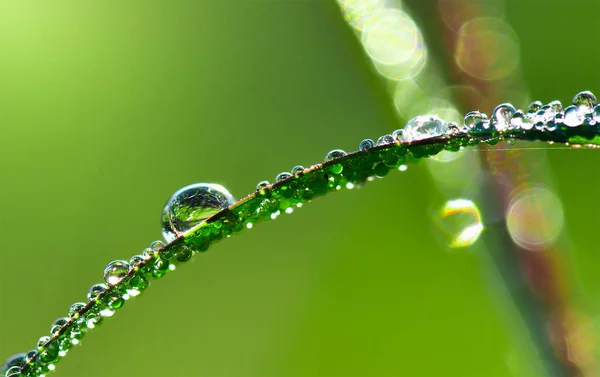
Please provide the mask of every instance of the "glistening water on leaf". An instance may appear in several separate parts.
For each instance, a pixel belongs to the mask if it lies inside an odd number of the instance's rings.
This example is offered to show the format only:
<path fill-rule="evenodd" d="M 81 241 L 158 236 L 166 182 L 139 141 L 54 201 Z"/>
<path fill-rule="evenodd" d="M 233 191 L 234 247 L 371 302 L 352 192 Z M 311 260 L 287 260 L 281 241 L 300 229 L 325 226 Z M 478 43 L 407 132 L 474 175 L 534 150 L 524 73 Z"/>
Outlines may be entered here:
<path fill-rule="evenodd" d="M 112 261 L 104 269 L 104 283 L 94 285 L 88 290 L 88 303 L 76 303 L 71 306 L 66 317 L 57 319 L 50 328 L 50 336 L 40 337 L 35 350 L 11 356 L 2 366 L 2 373 L 5 377 L 40 376 L 55 369 L 55 364 L 66 355 L 73 345 L 77 345 L 88 330 L 100 325 L 105 317 L 111 317 L 129 298 L 137 296 L 149 286 L 149 280 L 160 278 L 180 264 L 190 260 L 193 255 L 207 250 L 212 243 L 253 227 L 256 223 L 277 218 L 283 211 L 288 213 L 317 197 L 346 188 L 351 189 L 377 177 L 383 178 L 393 169 L 406 170 L 406 163 L 414 163 L 444 151 L 456 151 L 483 143 L 493 145 L 504 140 L 544 141 L 569 145 L 600 147 L 600 106 L 592 92 L 577 93 L 572 105 L 563 110 L 558 100 L 544 106 L 534 101 L 526 113 L 508 104 L 498 105 L 489 119 L 484 113 L 472 112 L 467 114 L 462 125 L 448 123 L 434 115 L 419 116 L 409 121 L 403 129 L 379 138 L 377 143 L 367 139 L 360 142 L 358 151 L 349 154 L 336 148 L 326 155 L 325 162 L 306 169 L 301 166 L 294 167 L 291 173 L 279 173 L 272 185 L 264 181 L 259 183 L 256 191 L 235 203 L 230 193 L 223 186 L 202 183 L 185 187 L 174 194 L 165 207 L 162 218 L 164 238 L 169 242 L 155 241 L 139 255 L 134 256 L 128 261 Z"/>

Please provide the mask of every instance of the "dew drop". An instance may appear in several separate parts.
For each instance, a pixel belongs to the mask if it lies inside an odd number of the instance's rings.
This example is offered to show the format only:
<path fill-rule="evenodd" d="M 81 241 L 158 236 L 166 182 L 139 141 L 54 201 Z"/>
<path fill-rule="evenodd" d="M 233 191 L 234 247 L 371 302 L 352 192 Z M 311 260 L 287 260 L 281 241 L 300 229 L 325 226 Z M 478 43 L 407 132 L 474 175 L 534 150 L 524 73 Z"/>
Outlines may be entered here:
<path fill-rule="evenodd" d="M 593 110 L 592 116 L 593 114 L 593 120 L 597 122 L 598 123 L 600 123 L 600 105 L 596 105 Z"/>
<path fill-rule="evenodd" d="M 257 184 L 256 189 L 258 191 L 260 191 L 265 189 L 271 184 L 267 181 L 261 181 Z"/>
<path fill-rule="evenodd" d="M 492 115 L 492 122 L 494 123 L 496 130 L 501 131 L 499 132 L 505 131 L 509 128 L 510 122 L 516 111 L 515 107 L 509 103 L 504 103 L 499 105 L 493 110 Z"/>
<path fill-rule="evenodd" d="M 97 297 L 102 292 L 106 289 L 109 288 L 104 284 L 95 284 L 90 287 L 90 288 L 87 295 L 88 299 L 88 301 L 91 301 Z"/>
<path fill-rule="evenodd" d="M 275 179 L 275 182 L 279 182 L 289 178 L 293 176 L 291 173 L 287 172 L 282 172 L 278 174 Z"/>
<path fill-rule="evenodd" d="M 43 348 L 51 339 L 49 336 L 43 336 L 39 338 L 37 344 L 37 349 L 39 350 Z"/>
<path fill-rule="evenodd" d="M 305 167 L 301 165 L 296 165 L 291 169 L 291 173 L 293 174 L 297 174 L 302 173 L 305 169 Z"/>
<path fill-rule="evenodd" d="M 487 128 L 488 116 L 484 113 L 477 111 L 472 111 L 467 113 L 464 119 L 465 126 L 469 129 L 474 129 L 472 128 L 480 129 Z"/>
<path fill-rule="evenodd" d="M 361 151 L 365 151 L 374 147 L 375 147 L 375 142 L 371 139 L 365 139 L 361 141 L 359 145 L 359 150 Z"/>
<path fill-rule="evenodd" d="M 324 162 L 328 162 L 345 156 L 348 154 L 344 151 L 339 149 L 334 149 L 327 153 Z"/>
<path fill-rule="evenodd" d="M 74 318 L 72 317 L 78 316 L 80 311 L 85 307 L 85 304 L 81 302 L 78 302 L 71 305 L 68 312 L 69 317 Z"/>
<path fill-rule="evenodd" d="M 421 115 L 423 116 L 418 116 L 410 120 L 404 128 L 404 135 L 410 141 L 420 140 L 437 137 L 444 136 L 448 133 L 448 124 L 437 116 L 433 115 Z"/>
<path fill-rule="evenodd" d="M 405 141 L 404 132 L 404 130 L 402 129 L 398 129 L 394 131 L 393 131 L 391 135 L 395 142 L 396 141 L 401 142 Z"/>
<path fill-rule="evenodd" d="M 68 323 L 69 319 L 65 317 L 61 317 L 54 321 L 51 327 L 50 333 L 53 336 L 57 335 L 61 328 L 64 326 Z"/>
<path fill-rule="evenodd" d="M 203 183 L 198 183 L 184 187 L 173 194 L 163 209 L 162 218 L 162 231 L 164 239 L 168 242 L 170 242 L 182 235 L 208 218 L 233 204 L 235 200 L 228 190 L 222 186 L 217 184 Z"/>
<path fill-rule="evenodd" d="M 19 377 L 23 376 L 21 373 L 21 367 L 19 366 L 14 366 L 9 368 L 5 371 L 2 372 L 5 373 L 1 376 L 10 377 Z"/>
<path fill-rule="evenodd" d="M 125 261 L 120 260 L 116 260 L 109 263 L 106 267 L 104 271 L 104 279 L 106 283 L 110 285 L 114 285 L 118 283 L 122 279 L 126 276 L 129 271 L 130 267 L 129 263 Z"/>
<path fill-rule="evenodd" d="M 2 365 L 0 369 L 0 375 L 3 376 L 5 375 L 3 374 L 11 368 L 16 367 L 20 368 L 25 365 L 27 361 L 26 358 L 26 354 L 24 353 L 18 353 L 8 358 Z"/>
<path fill-rule="evenodd" d="M 563 123 L 569 127 L 576 127 L 581 125 L 585 119 L 583 114 L 579 111 L 579 107 L 573 105 L 565 108 Z"/>
<path fill-rule="evenodd" d="M 130 267 L 134 269 L 139 267 L 141 264 L 145 259 L 143 256 L 139 255 L 135 255 L 131 257 L 129 263 Z"/>
<path fill-rule="evenodd" d="M 379 146 L 391 144 L 395 142 L 394 138 L 389 134 L 379 137 L 376 144 Z"/>
<path fill-rule="evenodd" d="M 551 107 L 552 107 L 555 112 L 555 113 L 559 113 L 563 111 L 563 107 L 561 102 L 557 100 L 554 100 L 547 104 Z"/>
<path fill-rule="evenodd" d="M 588 91 L 583 91 L 577 94 L 576 94 L 572 101 L 574 105 L 578 107 L 580 111 L 587 112 L 591 111 L 593 107 L 597 104 L 597 100 L 595 96 L 592 92 Z"/>
<path fill-rule="evenodd" d="M 540 110 L 543 105 L 541 101 L 533 101 L 528 107 L 528 113 L 535 113 Z"/>

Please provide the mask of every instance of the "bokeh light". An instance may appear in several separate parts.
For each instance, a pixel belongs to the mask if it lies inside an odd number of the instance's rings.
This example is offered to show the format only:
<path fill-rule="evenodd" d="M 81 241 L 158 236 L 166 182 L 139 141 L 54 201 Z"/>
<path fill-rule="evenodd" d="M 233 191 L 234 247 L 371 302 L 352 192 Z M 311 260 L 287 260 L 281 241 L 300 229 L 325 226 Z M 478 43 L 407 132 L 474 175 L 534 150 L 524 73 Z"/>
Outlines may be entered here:
<path fill-rule="evenodd" d="M 448 240 L 448 247 L 453 248 L 460 248 L 470 246 L 477 240 L 484 229 L 480 212 L 476 205 L 471 201 L 466 199 L 448 200 L 444 205 L 440 211 L 436 220 L 439 228 Z"/>

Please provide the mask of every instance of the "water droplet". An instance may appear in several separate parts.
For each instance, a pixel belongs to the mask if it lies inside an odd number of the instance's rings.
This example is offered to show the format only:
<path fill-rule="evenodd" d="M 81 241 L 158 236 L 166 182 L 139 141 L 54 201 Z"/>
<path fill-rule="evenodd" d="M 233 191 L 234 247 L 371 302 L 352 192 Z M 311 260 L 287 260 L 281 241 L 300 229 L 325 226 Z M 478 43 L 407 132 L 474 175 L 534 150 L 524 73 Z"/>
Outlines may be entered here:
<path fill-rule="evenodd" d="M 4 376 L 5 375 L 1 373 L 4 373 L 13 367 L 17 367 L 19 368 L 25 365 L 27 361 L 26 360 L 26 354 L 24 353 L 18 353 L 8 358 L 2 365 L 0 369 L 0 376 Z"/>
<path fill-rule="evenodd" d="M 49 336 L 43 336 L 38 339 L 37 346 L 38 350 L 39 350 L 45 346 L 51 339 Z"/>
<path fill-rule="evenodd" d="M 391 135 L 394 140 L 394 141 L 398 141 L 401 142 L 405 141 L 403 129 L 398 129 L 394 131 L 393 131 Z"/>
<path fill-rule="evenodd" d="M 145 260 L 143 256 L 139 255 L 135 255 L 131 257 L 129 263 L 131 268 L 133 269 L 138 268 L 141 264 Z"/>
<path fill-rule="evenodd" d="M 583 91 L 575 95 L 573 99 L 573 105 L 577 106 L 581 110 L 579 111 L 587 112 L 591 111 L 593 107 L 597 104 L 597 100 L 595 96 L 592 92 L 588 91 Z"/>
<path fill-rule="evenodd" d="M 120 260 L 116 260 L 109 263 L 106 267 L 104 271 L 104 279 L 107 284 L 112 285 L 116 284 L 128 274 L 130 267 L 129 263 L 125 261 Z"/>
<path fill-rule="evenodd" d="M 510 122 L 514 115 L 516 111 L 515 107 L 509 103 L 504 103 L 499 105 L 493 110 L 492 115 L 492 122 L 494 123 L 496 130 L 502 132 L 508 129 L 510 125 Z"/>
<path fill-rule="evenodd" d="M 334 149 L 327 153 L 324 162 L 328 162 L 345 156 L 348 154 L 344 151 L 339 149 Z"/>
<path fill-rule="evenodd" d="M 163 210 L 162 217 L 162 231 L 164 239 L 169 243 L 213 215 L 233 204 L 235 200 L 231 194 L 222 186 L 217 184 L 203 183 L 198 183 L 192 185 L 186 186 L 174 193 L 167 203 Z"/>
<path fill-rule="evenodd" d="M 511 120 L 511 124 L 512 128 L 516 128 L 523 129 L 525 115 L 521 110 L 517 110 L 519 111 L 516 111 L 512 119 Z"/>
<path fill-rule="evenodd" d="M 469 129 L 474 129 L 472 128 L 480 129 L 487 128 L 488 118 L 487 114 L 476 111 L 472 111 L 467 113 L 464 119 L 465 126 Z"/>
<path fill-rule="evenodd" d="M 64 326 L 68 323 L 69 319 L 65 317 L 61 317 L 54 321 L 51 327 L 50 333 L 53 336 L 57 335 L 61 328 Z"/>
<path fill-rule="evenodd" d="M 593 119 L 598 123 L 600 123 L 600 105 L 596 105 L 593 110 Z"/>
<path fill-rule="evenodd" d="M 10 377 L 19 377 L 23 376 L 20 371 L 21 369 L 22 368 L 18 366 L 14 366 L 9 368 L 4 372 L 3 376 Z"/>
<path fill-rule="evenodd" d="M 104 284 L 95 284 L 90 287 L 90 288 L 87 295 L 88 299 L 88 301 L 90 301 L 96 298 L 100 293 L 104 291 L 108 287 Z"/>
<path fill-rule="evenodd" d="M 528 113 L 535 113 L 540 110 L 543 105 L 541 101 L 533 101 L 528 107 Z"/>
<path fill-rule="evenodd" d="M 566 108 L 564 112 L 564 116 L 563 123 L 569 127 L 575 127 L 580 126 L 583 122 L 585 118 L 583 114 L 579 111 L 579 107 L 573 105 Z"/>
<path fill-rule="evenodd" d="M 78 302 L 71 305 L 68 312 L 70 318 L 71 317 L 72 318 L 79 315 L 78 313 L 85 307 L 85 304 L 81 302 Z"/>
<path fill-rule="evenodd" d="M 391 144 L 395 142 L 394 138 L 389 134 L 379 137 L 376 144 L 379 146 Z"/>
<path fill-rule="evenodd" d="M 304 172 L 305 168 L 304 166 L 300 165 L 296 165 L 291 169 L 291 173 L 294 174 L 298 174 Z"/>
<path fill-rule="evenodd" d="M 257 184 L 256 189 L 258 191 L 260 191 L 265 189 L 271 184 L 267 181 L 261 181 Z"/>
<path fill-rule="evenodd" d="M 275 179 L 275 182 L 279 182 L 289 178 L 293 176 L 291 173 L 287 172 L 282 172 L 278 174 Z"/>
<path fill-rule="evenodd" d="M 561 102 L 557 100 L 554 100 L 547 104 L 552 107 L 555 112 L 555 113 L 559 113 L 563 111 L 563 107 Z"/>
<path fill-rule="evenodd" d="M 418 116 L 410 120 L 404 128 L 404 135 L 409 141 L 413 141 L 437 137 L 444 136 L 448 134 L 448 124 L 437 116 L 433 115 L 424 115 L 422 116 Z"/>
<path fill-rule="evenodd" d="M 359 145 L 359 149 L 360 151 L 364 151 L 372 148 L 375 147 L 375 142 L 371 139 L 365 139 L 361 141 Z"/>

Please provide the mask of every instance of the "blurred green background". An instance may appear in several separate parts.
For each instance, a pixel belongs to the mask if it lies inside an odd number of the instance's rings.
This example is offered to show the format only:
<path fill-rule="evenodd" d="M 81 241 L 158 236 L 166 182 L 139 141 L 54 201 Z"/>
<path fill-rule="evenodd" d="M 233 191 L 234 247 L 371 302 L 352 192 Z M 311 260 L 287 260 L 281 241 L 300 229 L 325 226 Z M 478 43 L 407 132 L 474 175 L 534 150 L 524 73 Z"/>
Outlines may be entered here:
<path fill-rule="evenodd" d="M 312 165 L 334 147 L 353 151 L 364 137 L 376 137 L 399 127 L 391 113 L 391 101 L 334 1 L 0 0 L 0 256 L 0 358 L 34 348 L 39 336 L 47 335 L 52 320 L 65 315 L 71 303 L 84 300 L 89 286 L 102 280 L 102 269 L 111 259 L 127 259 L 160 237 L 160 213 L 167 198 L 181 186 L 200 181 L 221 183 L 239 198 L 253 191 L 256 183 L 298 164 Z M 451 376 L 472 377 L 529 376 L 509 304 L 505 301 L 477 245 L 459 253 L 449 253 L 441 243 L 430 213 L 444 203 L 424 163 L 355 191 L 345 191 L 314 202 L 298 211 L 223 242 L 159 282 L 90 335 L 57 366 L 60 376 L 150 376 L 275 377 Z M 584 88 L 600 93 L 600 4 L 595 0 L 508 1 L 507 18 L 520 38 L 522 70 L 533 99 L 568 101 Z M 528 150 L 526 156 L 548 160 L 565 210 L 567 257 L 579 308 L 594 320 L 600 311 L 599 245 L 600 241 L 600 150 Z M 598 335 L 600 331 L 593 323 L 581 332 Z"/>

